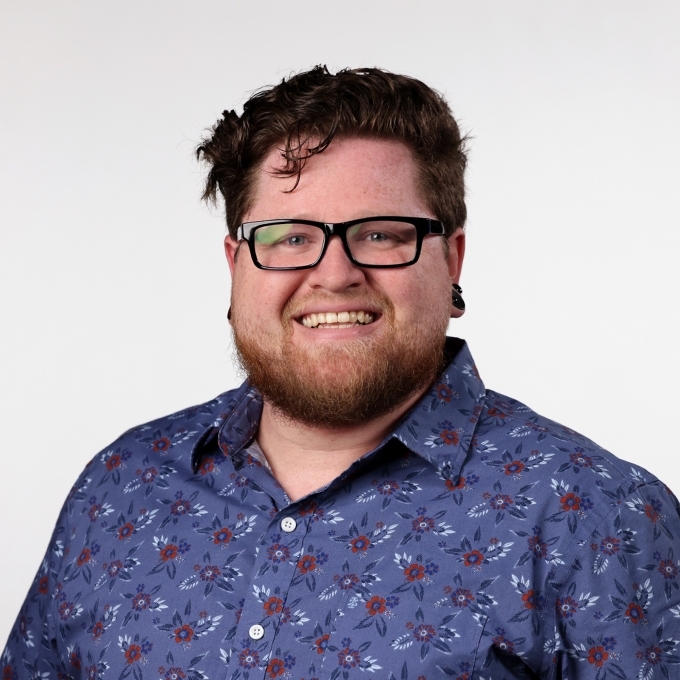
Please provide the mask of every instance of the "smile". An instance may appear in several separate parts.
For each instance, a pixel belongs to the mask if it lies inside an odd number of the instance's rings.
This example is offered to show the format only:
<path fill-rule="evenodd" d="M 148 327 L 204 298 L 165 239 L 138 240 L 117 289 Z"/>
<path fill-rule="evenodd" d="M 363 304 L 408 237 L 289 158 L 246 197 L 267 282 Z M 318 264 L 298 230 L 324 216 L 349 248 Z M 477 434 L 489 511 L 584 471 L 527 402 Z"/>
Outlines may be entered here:
<path fill-rule="evenodd" d="M 350 328 L 359 325 L 366 325 L 372 323 L 376 317 L 374 313 L 362 310 L 359 311 L 316 313 L 306 315 L 300 319 L 300 323 L 306 327 L 311 328 Z"/>

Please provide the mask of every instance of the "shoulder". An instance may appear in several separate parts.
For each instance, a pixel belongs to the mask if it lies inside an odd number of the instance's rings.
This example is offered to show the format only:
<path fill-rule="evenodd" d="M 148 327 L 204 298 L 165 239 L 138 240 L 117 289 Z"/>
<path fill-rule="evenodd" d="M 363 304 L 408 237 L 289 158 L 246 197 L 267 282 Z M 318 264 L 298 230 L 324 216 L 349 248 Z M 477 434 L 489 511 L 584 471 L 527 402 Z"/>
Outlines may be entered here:
<path fill-rule="evenodd" d="M 575 564 L 584 547 L 609 536 L 618 536 L 622 542 L 632 540 L 625 528 L 634 526 L 637 534 L 648 533 L 652 538 L 665 533 L 669 538 L 680 533 L 679 503 L 666 485 L 642 467 L 623 460 L 574 430 L 542 416 L 520 402 L 492 391 L 487 391 L 472 442 L 470 453 L 464 465 L 460 486 L 476 491 L 468 496 L 471 507 L 467 514 L 494 513 L 496 525 L 505 522 L 522 552 L 519 562 L 542 560 L 554 568 L 561 564 L 568 569 Z"/>
<path fill-rule="evenodd" d="M 237 410 L 244 390 L 243 386 L 224 393 L 204 403 L 192 406 L 131 428 L 98 453 L 89 461 L 69 492 L 59 520 L 70 526 L 70 536 L 77 534 L 76 525 L 100 522 L 106 516 L 118 511 L 142 490 L 149 496 L 156 488 L 168 489 L 175 479 L 185 479 L 191 475 L 191 453 L 206 432 L 217 426 Z"/>
<path fill-rule="evenodd" d="M 556 474 L 566 475 L 590 488 L 609 489 L 621 487 L 631 491 L 638 486 L 650 483 L 659 483 L 658 478 L 639 465 L 628 462 L 608 451 L 587 437 L 573 429 L 541 415 L 520 401 L 487 389 L 486 396 L 476 432 L 476 452 L 489 464 L 494 467 L 490 459 L 492 453 L 497 465 L 496 453 L 501 451 L 501 458 L 507 459 L 522 455 L 517 460 L 528 464 L 530 468 L 541 467 Z M 516 475 L 516 467 L 503 465 L 503 472 Z"/>

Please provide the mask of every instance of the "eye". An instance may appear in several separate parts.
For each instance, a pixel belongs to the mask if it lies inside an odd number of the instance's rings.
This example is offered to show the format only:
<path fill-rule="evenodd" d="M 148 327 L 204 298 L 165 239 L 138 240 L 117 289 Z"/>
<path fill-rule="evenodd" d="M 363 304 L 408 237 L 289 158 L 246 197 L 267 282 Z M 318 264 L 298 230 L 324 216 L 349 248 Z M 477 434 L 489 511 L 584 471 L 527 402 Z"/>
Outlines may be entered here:
<path fill-rule="evenodd" d="M 304 245 L 307 241 L 307 237 L 300 235 L 293 235 L 282 241 L 287 245 L 293 246 L 297 246 Z"/>
<path fill-rule="evenodd" d="M 371 232 L 365 236 L 365 240 L 371 243 L 375 243 L 384 242 L 393 239 L 393 236 L 388 234 L 384 232 Z"/>

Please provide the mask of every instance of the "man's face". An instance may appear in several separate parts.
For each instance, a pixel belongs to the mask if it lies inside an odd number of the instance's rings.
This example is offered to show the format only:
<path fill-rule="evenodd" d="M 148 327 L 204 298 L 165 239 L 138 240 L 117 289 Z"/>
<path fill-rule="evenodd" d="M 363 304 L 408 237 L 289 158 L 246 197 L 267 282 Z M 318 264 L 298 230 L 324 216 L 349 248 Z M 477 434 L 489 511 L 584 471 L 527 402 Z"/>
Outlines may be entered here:
<path fill-rule="evenodd" d="M 294 271 L 263 271 L 254 266 L 246 243 L 237 244 L 228 236 L 224 244 L 232 273 L 232 323 L 239 357 L 250 379 L 272 405 L 291 418 L 312 425 L 341 426 L 365 422 L 390 411 L 427 386 L 440 368 L 443 344 L 451 308 L 451 283 L 458 280 L 464 248 L 464 233 L 460 230 L 450 238 L 447 256 L 441 236 L 426 236 L 418 263 L 397 269 L 363 269 L 350 263 L 337 236 L 332 237 L 323 260 L 313 269 Z M 298 186 L 290 192 L 296 180 L 275 175 L 271 171 L 283 165 L 279 150 L 273 149 L 264 160 L 254 186 L 254 203 L 244 222 L 293 217 L 332 223 L 379 215 L 437 218 L 428 208 L 417 185 L 417 169 L 410 150 L 401 142 L 351 138 L 333 142 L 326 151 L 312 157 L 302 172 Z M 313 328 L 303 325 L 313 314 L 364 313 L 364 322 L 322 323 Z"/>

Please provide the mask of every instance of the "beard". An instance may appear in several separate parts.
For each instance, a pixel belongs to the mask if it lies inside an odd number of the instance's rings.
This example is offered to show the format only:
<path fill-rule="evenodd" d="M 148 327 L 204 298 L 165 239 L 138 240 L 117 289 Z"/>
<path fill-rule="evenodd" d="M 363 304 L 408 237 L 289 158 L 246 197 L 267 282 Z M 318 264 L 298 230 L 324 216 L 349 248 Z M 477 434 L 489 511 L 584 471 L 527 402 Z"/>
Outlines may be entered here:
<path fill-rule="evenodd" d="M 340 341 L 328 341 L 301 347 L 292 342 L 295 317 L 309 299 L 295 303 L 289 302 L 282 312 L 283 326 L 276 331 L 267 332 L 252 325 L 247 310 L 242 316 L 237 305 L 233 305 L 232 322 L 237 358 L 251 383 L 280 416 L 310 426 L 338 428 L 362 424 L 395 410 L 408 399 L 431 384 L 443 368 L 444 347 L 448 318 L 436 310 L 428 310 L 427 323 L 396 325 L 394 308 L 389 298 L 375 291 L 355 295 L 345 294 L 344 300 L 357 300 L 356 310 L 371 306 L 381 310 L 383 329 L 366 337 Z M 314 302 L 324 302 L 315 296 Z"/>

